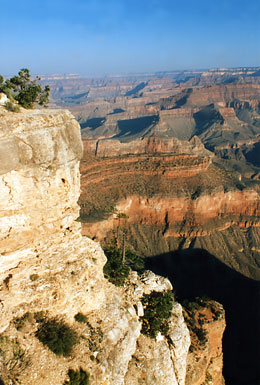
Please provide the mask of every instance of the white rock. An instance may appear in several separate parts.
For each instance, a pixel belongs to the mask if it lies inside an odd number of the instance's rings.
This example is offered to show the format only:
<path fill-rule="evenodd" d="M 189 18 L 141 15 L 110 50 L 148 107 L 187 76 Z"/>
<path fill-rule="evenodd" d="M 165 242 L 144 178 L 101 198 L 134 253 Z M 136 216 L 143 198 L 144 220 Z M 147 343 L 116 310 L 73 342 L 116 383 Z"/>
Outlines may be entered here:
<path fill-rule="evenodd" d="M 0 93 L 0 105 L 4 105 L 8 100 L 7 96 L 3 93 Z"/>

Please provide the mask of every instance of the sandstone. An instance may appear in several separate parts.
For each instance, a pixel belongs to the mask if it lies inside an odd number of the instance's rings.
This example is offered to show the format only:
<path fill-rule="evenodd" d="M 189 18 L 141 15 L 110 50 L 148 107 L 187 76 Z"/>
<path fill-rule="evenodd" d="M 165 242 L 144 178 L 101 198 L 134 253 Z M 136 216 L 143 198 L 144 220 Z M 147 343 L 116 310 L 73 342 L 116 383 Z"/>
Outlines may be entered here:
<path fill-rule="evenodd" d="M 190 337 L 182 315 L 182 309 L 179 304 L 175 304 L 172 317 L 170 321 L 170 327 L 169 338 L 168 342 L 161 334 L 156 340 L 152 340 L 142 334 L 137 341 L 137 348 L 129 365 L 125 380 L 125 385 L 150 384 L 175 385 L 185 385 L 186 359 L 190 343 Z M 174 349 L 168 349 L 171 345 Z"/>
<path fill-rule="evenodd" d="M 218 385 L 224 385 L 224 380 L 219 369 L 220 369 L 223 356 L 221 346 L 218 342 L 223 334 L 225 327 L 224 310 L 220 305 L 211 301 L 211 307 L 216 308 L 218 316 L 216 317 L 212 311 L 207 308 L 196 310 L 194 317 L 197 320 L 203 320 L 203 327 L 206 337 L 207 342 L 200 343 L 195 335 L 191 330 L 191 343 L 192 349 L 190 349 L 187 362 L 188 368 L 185 383 L 187 385 L 195 385 L 203 383 Z"/>
<path fill-rule="evenodd" d="M 0 105 L 4 105 L 8 100 L 7 96 L 3 93 L 0 93 Z"/>
<path fill-rule="evenodd" d="M 99 158 L 120 156 L 132 154 L 176 154 L 198 154 L 208 156 L 213 156 L 210 152 L 206 150 L 198 137 L 194 137 L 189 141 L 182 141 L 175 138 L 161 138 L 156 136 L 152 136 L 142 139 L 137 139 L 130 142 L 123 143 L 116 139 L 110 140 L 111 139 L 95 140 L 83 140 L 84 150 L 84 159 L 88 159 L 91 155 Z"/>

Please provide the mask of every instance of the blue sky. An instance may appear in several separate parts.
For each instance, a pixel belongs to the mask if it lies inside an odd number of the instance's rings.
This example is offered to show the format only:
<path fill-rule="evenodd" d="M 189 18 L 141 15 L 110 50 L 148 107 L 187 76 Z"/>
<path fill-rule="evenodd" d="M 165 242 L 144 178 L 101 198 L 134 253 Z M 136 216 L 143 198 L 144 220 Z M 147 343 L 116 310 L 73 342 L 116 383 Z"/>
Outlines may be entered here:
<path fill-rule="evenodd" d="M 218 0 L 214 1 L 196 0 L 77 0 L 1 0 L 0 33 L 0 74 L 11 75 L 23 67 L 29 68 L 33 74 L 70 73 L 78 73 L 89 76 L 99 76 L 116 73 L 150 72 L 168 70 L 217 67 L 260 66 L 260 0 Z"/>

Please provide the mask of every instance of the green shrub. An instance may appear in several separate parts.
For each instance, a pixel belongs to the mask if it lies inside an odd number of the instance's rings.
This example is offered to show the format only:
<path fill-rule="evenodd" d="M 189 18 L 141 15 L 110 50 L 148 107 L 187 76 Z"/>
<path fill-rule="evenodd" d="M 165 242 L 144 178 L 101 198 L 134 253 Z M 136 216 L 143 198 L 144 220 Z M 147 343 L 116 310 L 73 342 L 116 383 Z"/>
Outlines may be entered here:
<path fill-rule="evenodd" d="M 199 345 L 202 346 L 206 343 L 207 339 L 207 331 L 203 327 L 205 323 L 205 315 L 198 312 L 205 307 L 211 308 L 208 306 L 213 301 L 205 297 L 199 298 L 201 297 L 197 297 L 192 301 L 185 299 L 182 304 L 184 311 L 184 318 L 188 328 L 193 334 L 198 341 Z M 198 313 L 197 321 L 196 322 L 195 314 Z"/>
<path fill-rule="evenodd" d="M 20 112 L 20 108 L 19 105 L 15 104 L 10 101 L 7 101 L 4 105 L 4 106 L 6 109 L 7 110 L 12 112 L 16 112 L 16 113 Z"/>
<path fill-rule="evenodd" d="M 65 322 L 54 319 L 51 319 L 42 323 L 41 323 L 36 333 L 36 337 L 45 345 L 52 351 L 57 355 L 61 355 L 66 356 L 70 355 L 71 352 L 74 345 L 78 342 L 78 338 L 76 332 L 68 326 Z"/>
<path fill-rule="evenodd" d="M 81 313 L 77 313 L 74 317 L 77 322 L 84 323 L 88 325 L 88 321 L 87 317 L 83 314 Z"/>
<path fill-rule="evenodd" d="M 19 71 L 18 75 L 6 80 L 5 83 L 2 76 L 0 76 L 0 92 L 5 93 L 10 100 L 17 100 L 18 104 L 25 108 L 33 108 L 34 104 L 37 103 L 42 106 L 45 106 L 48 102 L 50 90 L 50 86 L 45 86 L 44 90 L 39 83 L 37 82 L 41 80 L 38 76 L 33 81 L 31 78 L 30 72 L 27 68 L 23 68 Z M 12 108 L 13 103 L 10 102 L 9 108 Z M 11 109 L 10 111 L 18 112 Z"/>
<path fill-rule="evenodd" d="M 151 338 L 155 338 L 159 332 L 165 335 L 169 332 L 169 326 L 168 319 L 171 317 L 174 300 L 174 296 L 172 291 L 158 292 L 153 291 L 148 295 L 144 295 L 142 301 L 144 308 L 144 315 L 142 318 L 143 323 L 141 332 L 151 337 Z"/>
<path fill-rule="evenodd" d="M 116 246 L 116 239 L 113 239 L 110 245 L 104 247 L 104 251 L 106 256 L 108 260 L 104 268 L 104 274 L 107 279 L 114 284 L 118 286 L 122 286 L 129 275 L 130 269 L 137 271 L 139 273 L 143 273 L 145 266 L 145 261 L 143 257 L 139 256 L 134 252 L 127 250 L 125 252 L 125 263 L 123 263 L 123 253 L 122 249 Z"/>
<path fill-rule="evenodd" d="M 64 385 L 89 385 L 89 373 L 85 372 L 81 367 L 79 370 L 75 371 L 71 369 L 70 368 L 68 372 L 69 380 L 70 381 L 66 381 L 65 380 Z"/>
<path fill-rule="evenodd" d="M 217 320 L 222 314 L 222 310 L 220 309 L 218 304 L 213 300 L 208 297 L 204 296 L 200 297 L 194 297 L 196 298 L 192 300 L 194 301 L 188 301 L 186 298 L 182 303 L 183 308 L 190 313 L 196 310 L 198 310 L 202 308 L 207 308 L 212 312 L 214 320 Z"/>
<path fill-rule="evenodd" d="M 108 260 L 103 269 L 104 273 L 104 276 L 112 283 L 117 286 L 120 286 L 124 285 L 125 281 L 129 275 L 130 269 L 127 265 L 122 263 L 122 253 L 120 249 L 116 248 L 109 248 L 111 249 L 106 249 L 104 250 Z"/>
<path fill-rule="evenodd" d="M 126 263 L 131 269 L 141 273 L 143 273 L 145 268 L 145 259 L 142 257 L 137 255 L 136 253 L 129 250 L 126 250 Z"/>

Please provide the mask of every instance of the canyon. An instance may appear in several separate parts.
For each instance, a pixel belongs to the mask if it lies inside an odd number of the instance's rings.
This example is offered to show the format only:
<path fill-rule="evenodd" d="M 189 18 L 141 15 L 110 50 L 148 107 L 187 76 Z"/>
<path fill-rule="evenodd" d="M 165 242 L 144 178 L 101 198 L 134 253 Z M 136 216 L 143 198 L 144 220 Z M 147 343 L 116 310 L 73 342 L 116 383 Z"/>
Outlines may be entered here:
<path fill-rule="evenodd" d="M 209 299 L 188 304 L 186 312 L 175 299 L 172 307 L 166 335 L 159 333 L 155 340 L 141 332 L 145 309 L 142 298 L 156 292 L 163 293 L 171 291 L 173 286 L 169 280 L 150 271 L 139 274 L 132 270 L 123 286 L 115 286 L 104 277 L 103 268 L 107 260 L 100 244 L 81 234 L 81 225 L 77 220 L 79 213 L 78 201 L 80 190 L 79 162 L 83 152 L 79 125 L 69 111 L 44 109 L 40 110 L 22 110 L 18 113 L 9 112 L 0 105 L 0 189 L 1 193 L 0 212 L 0 297 L 1 309 L 0 330 L 0 379 L 2 384 L 42 385 L 46 384 L 61 385 L 69 382 L 69 374 L 79 371 L 88 376 L 91 385 L 155 384 L 162 385 L 207 384 L 223 385 L 222 366 L 222 337 L 225 327 L 225 314 L 222 305 Z M 75 339 L 73 349 L 65 354 L 57 354 L 40 337 L 43 328 L 51 324 L 61 327 Z M 196 154 L 188 160 L 198 169 L 207 167 L 210 161 L 204 159 L 205 165 L 201 165 Z M 169 160 L 175 164 L 175 157 L 169 156 Z"/>
<path fill-rule="evenodd" d="M 152 74 L 120 75 L 103 79 L 84 79 L 76 75 L 56 75 L 43 80 L 52 86 L 51 101 L 52 110 L 28 111 L 13 115 L 1 107 L 1 193 L 4 198 L 1 209 L 1 230 L 2 292 L 1 301 L 4 316 L 1 328 L 1 378 L 4 383 L 41 384 L 64 384 L 70 371 L 81 368 L 90 374 L 91 383 L 118 385 L 122 384 L 253 385 L 258 382 L 259 333 L 260 181 L 259 145 L 260 141 L 260 96 L 259 67 L 202 71 L 189 71 Z M 61 320 L 77 331 L 80 340 L 71 357 L 57 357 L 36 339 L 38 323 L 37 316 L 44 311 L 45 319 Z M 152 339 L 141 332 L 144 312 L 143 298 L 151 293 L 168 291 L 173 289 L 176 297 L 169 323 L 169 334 Z M 115 286 L 104 278 L 103 269 L 107 260 L 100 244 L 105 249 L 116 241 L 117 246 L 145 258 L 146 272 L 131 272 L 123 287 Z M 87 318 L 86 324 L 77 321 L 78 313 Z M 19 320 L 26 318 L 20 329 L 15 326 Z M 80 126 L 70 112 L 56 109 L 66 107 L 74 114 Z M 21 353 L 17 360 L 16 347 Z"/>
<path fill-rule="evenodd" d="M 80 199 L 82 227 L 83 233 L 106 244 L 117 234 L 121 246 L 125 241 L 126 247 L 146 257 L 146 266 L 153 271 L 170 279 L 174 286 L 178 297 L 181 301 L 198 296 L 207 296 L 223 304 L 226 312 L 227 328 L 224 335 L 224 375 L 228 384 L 256 383 L 257 379 L 257 368 L 258 346 L 256 339 L 259 321 L 259 275 L 260 237 L 259 214 L 260 205 L 259 184 L 254 180 L 247 181 L 239 172 L 221 167 L 221 162 L 211 153 L 201 146 L 201 141 L 196 139 L 197 147 L 193 143 L 160 139 L 152 137 L 119 144 L 116 139 L 100 140 L 99 144 L 90 140 L 83 140 L 85 153 L 81 164 L 82 178 L 82 190 Z M 126 219 L 122 218 L 119 225 L 118 214 L 124 213 Z M 233 346 L 240 346 L 234 352 Z M 157 150 L 163 148 L 162 154 Z"/>
<path fill-rule="evenodd" d="M 69 108 L 74 110 L 81 125 L 84 153 L 81 163 L 81 193 L 80 197 L 82 233 L 100 241 L 105 246 L 116 234 L 120 244 L 145 257 L 147 267 L 157 273 L 169 278 L 175 287 L 178 298 L 182 301 L 205 295 L 223 304 L 226 311 L 227 326 L 224 336 L 224 376 L 229 385 L 257 383 L 259 377 L 256 359 L 259 353 L 255 339 L 258 334 L 260 232 L 259 213 L 260 205 L 259 186 L 260 97 L 259 78 L 223 71 L 224 73 L 190 74 L 186 82 L 169 75 L 143 79 L 124 95 L 103 96 Z M 121 213 L 125 218 L 119 219 Z"/>

